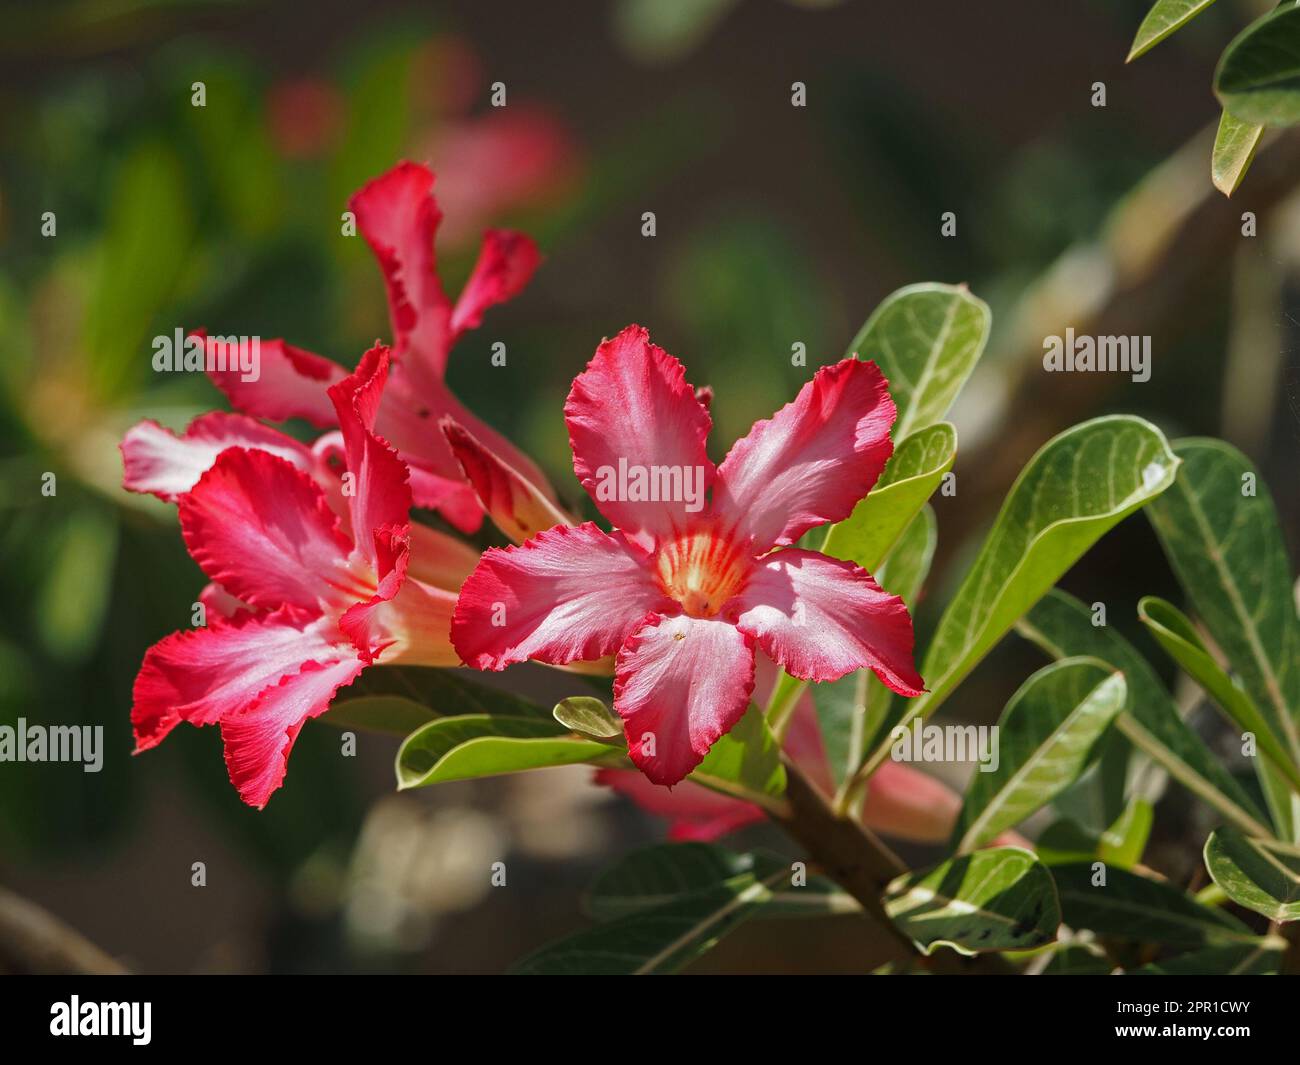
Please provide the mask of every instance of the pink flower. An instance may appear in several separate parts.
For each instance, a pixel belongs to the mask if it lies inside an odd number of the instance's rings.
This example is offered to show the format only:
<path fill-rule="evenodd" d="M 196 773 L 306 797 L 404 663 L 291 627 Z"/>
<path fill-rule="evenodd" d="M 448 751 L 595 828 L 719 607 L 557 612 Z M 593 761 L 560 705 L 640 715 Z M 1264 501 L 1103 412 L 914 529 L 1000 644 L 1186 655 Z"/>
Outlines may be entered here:
<path fill-rule="evenodd" d="M 481 524 L 483 513 L 438 425 L 447 416 L 464 426 L 551 499 L 553 494 L 540 470 L 502 436 L 474 416 L 447 388 L 444 379 L 449 351 L 465 332 L 478 327 L 487 308 L 512 298 L 526 285 L 541 258 L 534 242 L 524 234 L 503 230 L 488 230 L 472 274 L 454 305 L 444 293 L 437 274 L 434 241 L 442 215 L 431 192 L 435 176 L 426 167 L 404 162 L 357 191 L 350 202 L 359 229 L 378 259 L 386 283 L 393 338 L 391 379 L 376 420 L 377 431 L 394 446 L 411 469 L 411 488 L 416 506 L 434 508 L 459 529 L 473 533 Z M 339 424 L 325 390 L 343 379 L 347 371 L 332 361 L 276 339 L 260 342 L 260 376 L 246 381 L 237 369 L 209 373 L 237 409 L 269 421 L 300 417 L 321 428 Z M 210 363 L 224 356 L 219 365 L 239 366 L 224 338 L 207 337 Z"/>
<path fill-rule="evenodd" d="M 316 458 L 309 450 L 287 448 L 264 427 L 240 421 L 200 420 L 178 444 L 198 452 L 221 448 L 188 491 L 183 475 L 175 478 L 182 532 L 188 551 L 212 582 L 201 597 L 211 613 L 206 626 L 170 635 L 148 650 L 134 686 L 132 716 L 138 752 L 154 747 L 179 723 L 220 724 L 230 777 L 246 803 L 261 808 L 283 781 L 288 756 L 305 721 L 326 711 L 334 694 L 374 662 L 455 665 L 448 632 L 455 594 L 415 579 L 408 574 L 411 494 L 406 466 L 373 428 L 390 362 L 386 347 L 367 352 L 356 372 L 330 385 L 328 396 L 336 412 L 348 474 L 336 480 L 347 520 L 335 512 L 313 470 Z M 142 474 L 143 450 L 125 448 L 129 477 Z"/>
<path fill-rule="evenodd" d="M 549 529 L 516 548 L 488 550 L 461 590 L 452 625 L 452 642 L 467 665 L 492 671 L 529 658 L 557 665 L 616 654 L 614 707 L 623 719 L 631 758 L 653 783 L 671 785 L 683 779 L 745 712 L 753 690 L 756 648 L 797 678 L 824 682 L 867 667 L 894 691 L 912 697 L 924 689 L 912 662 L 913 626 L 901 598 L 884 593 L 865 569 L 789 545 L 814 526 L 843 519 L 874 484 L 893 450 L 889 434 L 896 412 L 876 364 L 850 359 L 820 370 L 773 419 L 757 423 L 715 470 L 704 449 L 711 420 L 676 359 L 650 343 L 647 331 L 635 325 L 600 345 L 586 370 L 575 380 L 565 408 L 576 475 L 616 530 L 606 534 L 593 523 Z"/>

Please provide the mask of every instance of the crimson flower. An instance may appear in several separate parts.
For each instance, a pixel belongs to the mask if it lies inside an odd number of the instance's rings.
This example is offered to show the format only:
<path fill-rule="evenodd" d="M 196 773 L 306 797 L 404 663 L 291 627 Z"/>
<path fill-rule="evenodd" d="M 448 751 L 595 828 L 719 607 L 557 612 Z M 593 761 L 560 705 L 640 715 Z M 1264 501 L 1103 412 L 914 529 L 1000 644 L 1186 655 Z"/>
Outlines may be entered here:
<path fill-rule="evenodd" d="M 449 390 L 444 379 L 450 349 L 465 332 L 478 327 L 487 308 L 512 298 L 527 284 L 541 258 L 534 242 L 524 234 L 505 230 L 487 230 L 478 260 L 456 303 L 447 298 L 437 274 L 434 241 L 442 216 L 432 192 L 434 173 L 422 166 L 405 161 L 364 186 L 349 201 L 359 230 L 378 259 L 386 284 L 393 340 L 391 377 L 375 427 L 411 468 L 411 488 L 416 506 L 437 509 L 449 522 L 466 533 L 478 530 L 484 514 L 438 426 L 443 417 L 455 420 L 553 500 L 554 496 L 540 470 L 505 438 L 473 415 Z M 209 373 L 237 410 L 272 421 L 300 417 L 320 428 L 339 424 L 325 390 L 345 377 L 346 371 L 333 361 L 276 339 L 260 341 L 260 376 L 247 382 L 237 369 Z M 238 367 L 222 337 L 207 337 L 210 364 Z"/>
<path fill-rule="evenodd" d="M 409 576 L 411 492 L 406 465 L 373 429 L 389 366 L 389 351 L 381 345 L 366 354 L 355 373 L 329 386 L 328 397 L 335 410 L 348 472 L 336 480 L 344 518 L 332 509 L 324 487 L 303 466 L 311 463 L 310 451 L 278 453 L 264 446 L 224 446 L 187 491 L 182 486 L 188 474 L 175 471 L 182 536 L 191 555 L 212 582 L 203 598 L 213 612 L 205 626 L 169 635 L 148 650 L 134 686 L 132 717 L 138 752 L 154 747 L 179 723 L 220 724 L 230 778 L 246 803 L 261 808 L 284 779 L 288 755 L 305 721 L 324 712 L 338 689 L 349 684 L 372 662 L 454 666 L 448 631 L 455 595 Z"/>
<path fill-rule="evenodd" d="M 790 545 L 816 525 L 844 519 L 873 486 L 893 450 L 889 432 L 897 412 L 877 365 L 852 358 L 822 369 L 770 420 L 758 422 L 715 469 L 705 450 L 711 415 L 687 382 L 682 363 L 649 341 L 648 331 L 634 325 L 600 345 L 585 371 L 575 379 L 565 409 L 577 477 L 615 529 L 607 534 L 594 523 L 550 528 L 517 547 L 488 550 L 463 586 L 452 623 L 451 639 L 465 664 L 492 671 L 529 658 L 557 665 L 615 654 L 614 707 L 623 719 L 631 759 L 652 782 L 671 786 L 684 778 L 746 711 L 754 685 L 756 648 L 796 678 L 823 682 L 869 667 L 891 690 L 912 697 L 925 689 L 912 661 L 913 625 L 901 598 L 886 594 L 863 568 Z"/>

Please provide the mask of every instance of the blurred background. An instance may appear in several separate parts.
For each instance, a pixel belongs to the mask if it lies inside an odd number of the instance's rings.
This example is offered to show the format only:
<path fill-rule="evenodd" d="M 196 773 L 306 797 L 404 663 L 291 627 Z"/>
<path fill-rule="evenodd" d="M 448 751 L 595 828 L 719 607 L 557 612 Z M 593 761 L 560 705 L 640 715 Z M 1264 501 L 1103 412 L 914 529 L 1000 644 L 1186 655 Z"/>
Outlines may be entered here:
<path fill-rule="evenodd" d="M 1081 418 L 1119 409 L 1153 418 L 1169 435 L 1220 434 L 1252 456 L 1273 488 L 1294 559 L 1300 534 L 1300 355 L 1300 154 L 1293 137 L 1269 141 L 1231 202 L 1209 184 L 1213 65 L 1224 43 L 1268 4 L 1225 1 L 1129 68 L 1122 62 L 1147 0 L 1004 0 L 996 4 L 722 0 L 576 0 L 568 4 L 147 2 L 141 0 L 0 5 L 0 650 L 0 720 L 104 726 L 105 766 L 0 764 L 0 885 L 57 916 L 129 970 L 173 972 L 356 971 L 490 972 L 584 923 L 577 898 L 592 873 L 621 852 L 663 837 L 664 825 L 590 783 L 590 769 L 558 770 L 396 796 L 390 767 L 396 741 L 362 733 L 356 759 L 340 758 L 338 730 L 309 724 L 298 743 L 285 786 L 261 814 L 244 807 L 227 781 L 216 730 L 179 729 L 161 749 L 131 759 L 130 687 L 146 647 L 188 620 L 202 576 L 183 550 L 172 507 L 121 491 L 118 439 L 141 416 L 175 427 L 225 401 L 201 376 L 152 373 L 150 338 L 182 327 L 279 337 L 350 365 L 388 327 L 381 278 L 363 241 L 339 233 L 348 194 L 403 157 L 432 163 L 445 216 L 438 253 L 449 292 L 467 276 L 484 226 L 515 225 L 537 236 L 547 258 L 530 287 L 459 344 L 449 364 L 453 390 L 540 461 L 568 502 L 580 507 L 561 411 L 568 386 L 601 338 L 637 321 L 715 392 L 713 457 L 787 399 L 818 365 L 837 360 L 871 309 L 894 288 L 917 281 L 967 282 L 995 311 L 991 346 L 953 416 L 961 434 L 957 497 L 937 500 L 940 553 L 917 618 L 923 641 L 1020 466 L 1047 438 Z M 875 949 L 860 922 L 842 918 L 745 926 L 695 970 L 868 971 Z M 1063 582 L 1147 649 L 1133 619 L 1140 595 L 1180 596 L 1148 525 L 1138 516 L 1108 535 Z M 1153 377 L 1042 374 L 1042 338 L 1070 326 L 1080 333 L 1152 335 Z M 953 718 L 990 723 L 1040 657 L 1010 636 L 946 706 Z M 1199 866 L 1191 804 L 1171 792 L 1159 807 L 1151 863 L 1184 878 Z M 542 699 L 573 694 L 571 678 L 518 666 L 508 678 Z M 491 888 L 485 868 L 507 861 L 508 887 Z M 192 862 L 206 863 L 207 887 L 190 887 Z M 490 107 L 491 83 L 506 84 L 507 107 Z M 1257 215 L 1258 236 L 1241 237 L 1243 211 Z M 807 107 L 791 106 L 792 82 L 806 83 Z M 493 342 L 507 344 L 508 366 L 490 364 Z M 956 236 L 941 236 L 941 214 L 956 213 Z M 807 345 L 808 367 L 790 364 L 795 342 Z M 785 846 L 761 826 L 747 842 Z M 640 235 L 644 211 L 655 212 L 657 235 Z M 57 496 L 41 495 L 44 473 L 56 474 Z M 1094 82 L 1106 83 L 1106 107 L 1093 107 Z"/>

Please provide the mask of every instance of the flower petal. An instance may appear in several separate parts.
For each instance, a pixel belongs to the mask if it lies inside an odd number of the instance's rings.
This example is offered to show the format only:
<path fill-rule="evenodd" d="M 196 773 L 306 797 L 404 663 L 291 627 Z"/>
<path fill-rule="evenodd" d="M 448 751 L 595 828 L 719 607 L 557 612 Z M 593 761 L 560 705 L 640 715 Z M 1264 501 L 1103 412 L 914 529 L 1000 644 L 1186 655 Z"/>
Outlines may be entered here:
<path fill-rule="evenodd" d="M 307 661 L 331 661 L 354 654 L 331 619 L 286 608 L 262 616 L 243 611 L 230 620 L 210 613 L 207 626 L 173 633 L 149 648 L 134 683 L 132 716 L 137 752 L 155 747 L 181 720 L 197 725 L 212 724 L 250 705 L 264 689 L 299 671 Z"/>
<path fill-rule="evenodd" d="M 257 448 L 282 457 L 304 472 L 312 473 L 316 465 L 311 450 L 285 434 L 243 415 L 214 412 L 195 418 L 179 437 L 153 420 L 143 420 L 128 430 L 119 446 L 123 456 L 124 472 L 123 487 L 130 491 L 153 494 L 169 502 L 190 490 L 221 452 L 230 447 Z"/>
<path fill-rule="evenodd" d="M 715 474 L 704 445 L 712 420 L 685 379 L 682 363 L 650 342 L 648 331 L 634 324 L 600 345 L 586 369 L 575 379 L 564 409 L 577 475 L 605 518 L 649 547 L 648 539 L 667 540 L 686 528 L 705 505 L 705 494 Z"/>
<path fill-rule="evenodd" d="M 259 373 L 256 380 L 244 380 L 238 369 L 210 370 L 208 376 L 236 409 L 252 416 L 277 421 L 301 417 L 318 428 L 335 425 L 335 413 L 325 391 L 330 385 L 346 376 L 346 370 L 331 360 L 290 345 L 281 339 L 259 340 Z M 218 360 L 228 367 L 238 365 L 238 360 L 230 360 L 230 337 L 208 337 L 199 329 L 195 335 L 205 335 L 208 366 Z"/>
<path fill-rule="evenodd" d="M 484 312 L 490 307 L 511 299 L 526 286 L 540 262 L 540 253 L 534 241 L 522 233 L 505 230 L 490 230 L 485 233 L 479 257 L 471 274 L 455 305 L 451 317 L 449 343 L 453 345 L 462 332 L 479 327 Z"/>
<path fill-rule="evenodd" d="M 221 584 L 231 594 L 253 606 L 272 609 L 286 604 L 317 611 L 323 603 L 345 604 L 369 594 L 350 570 L 351 543 L 342 533 L 321 489 L 312 479 L 285 460 L 262 450 L 227 449 L 179 503 L 181 530 L 189 552 L 210 579 Z"/>
<path fill-rule="evenodd" d="M 516 470 L 548 498 L 554 499 L 553 491 L 537 466 L 508 440 L 470 412 L 440 380 L 422 380 L 407 363 L 393 363 L 376 423 L 376 431 L 396 449 L 411 468 L 411 482 L 415 505 L 436 509 L 461 531 L 474 532 L 481 526 L 483 510 L 438 424 L 448 416 L 471 432 L 479 441 Z"/>
<path fill-rule="evenodd" d="M 434 175 L 428 168 L 404 161 L 356 192 L 350 201 L 359 229 L 375 254 L 385 278 L 396 359 L 408 359 L 420 365 L 423 376 L 441 380 L 450 344 L 450 304 L 438 279 L 434 246 L 441 213 L 432 194 Z"/>
<path fill-rule="evenodd" d="M 376 537 L 381 529 L 400 530 L 404 538 L 412 501 L 407 467 L 394 449 L 376 435 L 373 428 L 387 377 L 389 354 L 387 347 L 379 345 L 364 354 L 356 372 L 329 388 L 329 396 L 335 407 L 344 442 L 344 450 L 348 471 L 352 476 L 344 495 L 350 513 L 352 536 L 358 548 L 375 569 L 381 581 L 389 571 L 379 564 Z"/>
<path fill-rule="evenodd" d="M 617 656 L 614 691 L 614 708 L 624 720 L 630 758 L 653 783 L 671 786 L 679 782 L 698 765 L 717 739 L 731 729 L 745 713 L 754 687 L 754 654 L 752 640 L 722 618 L 695 618 L 683 615 L 675 617 L 652 616 L 627 641 Z"/>
<path fill-rule="evenodd" d="M 849 359 L 819 370 L 794 399 L 768 420 L 757 422 L 748 435 L 734 445 L 718 469 L 712 509 L 738 539 L 752 538 L 754 554 L 792 543 L 811 527 L 845 518 L 874 485 L 893 451 L 889 433 L 897 413 L 883 376 L 875 363 Z"/>
<path fill-rule="evenodd" d="M 482 444 L 474 435 L 450 417 L 444 417 L 440 424 L 449 445 L 475 492 L 480 503 L 496 526 L 515 543 L 522 543 L 538 533 L 556 525 L 573 525 L 574 519 L 562 511 L 535 486 L 500 457 Z"/>
<path fill-rule="evenodd" d="M 615 652 L 651 611 L 672 610 L 676 605 L 661 593 L 644 554 L 620 533 L 607 534 L 590 522 L 574 527 L 560 526 L 542 533 L 518 547 L 488 550 L 461 590 L 452 625 L 452 640 L 464 663 L 478 669 L 500 670 L 512 663 L 534 658 L 557 666 L 576 660 L 593 660 Z"/>
<path fill-rule="evenodd" d="M 848 562 L 800 549 L 788 549 L 775 553 L 756 566 L 743 590 L 723 607 L 722 613 L 757 641 L 764 652 L 793 676 L 812 681 L 831 681 L 860 668 L 871 668 L 886 686 L 907 697 L 921 694 L 925 686 L 913 663 L 914 638 L 911 619 L 901 598 L 884 592 L 864 569 Z"/>
<path fill-rule="evenodd" d="M 385 598 L 381 593 L 369 602 L 356 604 L 343 615 L 339 625 L 366 661 L 378 661 L 386 665 L 457 666 L 461 660 L 451 643 L 450 629 L 457 598 L 455 592 L 431 586 L 407 576 L 394 596 Z"/>
<path fill-rule="evenodd" d="M 354 657 L 322 662 L 307 662 L 298 673 L 283 678 L 278 685 L 264 691 L 253 705 L 238 714 L 222 719 L 221 727 L 229 776 L 244 802 L 258 809 L 262 809 L 286 776 L 288 756 L 304 722 L 325 712 L 338 689 L 351 683 L 365 667 L 361 661 Z"/>

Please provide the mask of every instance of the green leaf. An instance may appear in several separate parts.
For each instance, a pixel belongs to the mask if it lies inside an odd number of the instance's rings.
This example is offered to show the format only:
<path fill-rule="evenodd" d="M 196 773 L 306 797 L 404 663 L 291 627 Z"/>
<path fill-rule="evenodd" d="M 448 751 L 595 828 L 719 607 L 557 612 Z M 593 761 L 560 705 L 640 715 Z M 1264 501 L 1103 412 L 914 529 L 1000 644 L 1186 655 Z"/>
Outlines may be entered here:
<path fill-rule="evenodd" d="M 622 720 L 601 700 L 594 697 L 576 696 L 564 699 L 553 708 L 553 717 L 570 730 L 600 739 L 623 738 L 624 730 Z"/>
<path fill-rule="evenodd" d="M 783 795 L 786 787 L 786 773 L 780 759 L 780 748 L 763 715 L 752 703 L 739 723 L 717 740 L 709 752 L 687 779 L 720 792 L 757 802 Z"/>
<path fill-rule="evenodd" d="M 386 695 L 403 697 L 425 706 L 430 715 L 440 717 L 474 714 L 537 717 L 553 725 L 552 713 L 546 707 L 500 688 L 487 685 L 472 679 L 475 675 L 471 670 L 402 666 L 381 666 L 368 669 L 345 690 L 339 701 L 366 696 Z"/>
<path fill-rule="evenodd" d="M 720 939 L 766 904 L 771 896 L 769 885 L 746 872 L 723 881 L 717 886 L 650 909 L 640 911 L 606 922 L 543 948 L 515 965 L 514 972 L 528 975 L 558 974 L 611 975 L 664 973 L 676 971 L 711 949 Z"/>
<path fill-rule="evenodd" d="M 1053 663 L 1033 674 L 1010 699 L 998 723 L 999 759 L 992 772 L 976 771 L 972 777 L 952 836 L 957 852 L 968 852 L 1024 820 L 1067 788 L 1083 772 L 1106 729 L 1125 704 L 1127 690 L 1123 676 L 1096 659 L 1076 658 Z"/>
<path fill-rule="evenodd" d="M 991 848 L 948 860 L 925 870 L 905 874 L 889 884 L 884 895 L 885 909 L 897 926 L 927 954 L 944 944 L 964 954 L 992 951 L 1029 949 L 1053 941 L 1062 916 L 1050 873 L 1031 853 L 1019 847 Z"/>
<path fill-rule="evenodd" d="M 1213 146 L 1211 174 L 1214 186 L 1226 196 L 1231 196 L 1239 186 L 1255 155 L 1264 127 L 1260 125 L 1241 121 L 1223 110 Z"/>
<path fill-rule="evenodd" d="M 1138 607 L 1139 617 L 1161 646 L 1215 701 L 1234 724 L 1256 736 L 1259 748 L 1292 783 L 1300 788 L 1300 771 L 1291 760 L 1283 743 L 1249 697 L 1235 684 L 1214 659 L 1191 621 L 1171 604 L 1157 597 L 1149 596 L 1140 600 Z"/>
<path fill-rule="evenodd" d="M 574 737 L 555 722 L 539 718 L 472 714 L 437 719 L 416 730 L 401 743 L 395 763 L 399 790 L 435 784 L 569 764 L 607 760 L 614 753 L 608 744 Z"/>
<path fill-rule="evenodd" d="M 956 454 L 957 438 L 955 427 L 945 422 L 926 427 L 910 435 L 897 446 L 878 483 L 845 520 L 830 526 L 819 550 L 826 555 L 851 561 L 874 573 L 951 468 Z"/>
<path fill-rule="evenodd" d="M 1017 625 L 1017 631 L 1054 658 L 1091 654 L 1124 673 L 1130 696 L 1127 710 L 1117 719 L 1116 727 L 1137 747 L 1167 770 L 1175 779 L 1230 820 L 1253 834 L 1268 834 L 1263 815 L 1249 795 L 1196 734 L 1180 718 L 1172 698 L 1143 655 L 1110 625 L 1094 625 L 1087 606 L 1058 589 L 1053 589 Z"/>
<path fill-rule="evenodd" d="M 119 538 L 118 524 L 110 512 L 100 507 L 87 505 L 73 508 L 59 530 L 46 526 L 45 547 L 50 553 L 44 566 L 44 574 L 33 604 L 35 629 L 43 645 L 59 660 L 72 663 L 82 660 L 94 649 L 110 606 Z"/>
<path fill-rule="evenodd" d="M 1129 802 L 1124 811 L 1116 821 L 1101 837 L 1096 857 L 1108 864 L 1130 870 L 1141 861 L 1153 825 L 1154 811 L 1152 804 L 1145 799 L 1135 796 Z"/>
<path fill-rule="evenodd" d="M 1129 62 L 1143 54 L 1185 25 L 1211 5 L 1215 0 L 1157 0 L 1139 27 L 1126 61 Z"/>
<path fill-rule="evenodd" d="M 1049 441 L 1030 461 L 1015 482 L 977 558 L 940 621 L 921 668 L 930 692 L 910 701 L 902 722 L 932 713 L 1021 616 L 1111 527 L 1164 491 L 1172 483 L 1178 462 L 1158 429 L 1142 419 L 1128 416 L 1106 416 L 1077 425 Z M 887 756 L 888 746 L 881 744 L 868 762 L 873 769 Z"/>
<path fill-rule="evenodd" d="M 1221 57 L 1215 74 L 1214 89 L 1223 107 L 1239 120 L 1269 126 L 1286 126 L 1300 122 L 1300 8 L 1289 3 L 1262 17 L 1248 27 L 1228 45 Z"/>
<path fill-rule="evenodd" d="M 901 441 L 914 431 L 939 421 L 947 412 L 982 354 L 990 330 L 991 316 L 988 306 L 962 286 L 927 283 L 905 287 L 888 296 L 872 313 L 848 349 L 862 359 L 874 359 L 885 374 L 899 414 L 892 433 Z"/>
<path fill-rule="evenodd" d="M 833 779 L 837 788 L 850 778 L 860 763 L 868 744 L 886 720 L 893 693 L 876 679 L 870 670 L 862 670 L 835 681 L 811 685 L 812 696 Z M 901 597 L 911 607 L 928 573 L 937 540 L 937 524 L 933 510 L 927 504 L 912 520 L 876 574 L 882 589 Z"/>
<path fill-rule="evenodd" d="M 96 250 L 95 271 L 83 321 L 87 375 L 99 396 L 118 397 L 146 377 L 150 363 L 149 330 L 174 292 L 185 267 L 194 230 L 193 215 L 182 165 L 174 150 L 161 141 L 147 141 L 132 148 L 109 179 L 104 236 Z"/>
<path fill-rule="evenodd" d="M 1228 825 L 1215 831 L 1207 841 L 1204 851 L 1205 864 L 1213 880 L 1235 902 L 1274 921 L 1288 922 L 1300 919 L 1300 848 L 1275 841 L 1247 837 Z"/>
<path fill-rule="evenodd" d="M 1075 930 L 1090 929 L 1096 934 L 1130 941 L 1192 947 L 1253 940 L 1254 936 L 1244 924 L 1224 912 L 1203 905 L 1173 885 L 1112 866 L 1105 867 L 1105 885 L 1093 886 L 1093 862 L 1080 862 L 1053 866 L 1052 873 L 1059 894 L 1064 922 Z"/>
<path fill-rule="evenodd" d="M 1244 455 L 1224 442 L 1210 439 L 1181 440 L 1173 447 L 1183 464 L 1174 487 L 1151 508 L 1148 515 L 1176 574 L 1206 629 L 1236 672 L 1248 696 L 1284 743 L 1293 762 L 1300 763 L 1300 744 L 1294 715 L 1300 710 L 1300 625 L 1293 596 L 1291 572 L 1275 508 L 1265 485 Z M 1275 773 L 1261 763 L 1259 767 L 1274 810 L 1293 831 L 1300 825 L 1295 801 L 1276 786 Z"/>
<path fill-rule="evenodd" d="M 1211 947 L 1155 962 L 1127 971 L 1127 975 L 1274 975 L 1279 972 L 1287 944 L 1281 936 L 1267 936 L 1250 941 Z"/>
<path fill-rule="evenodd" d="M 598 875 L 589 888 L 584 899 L 585 910 L 596 920 L 609 920 L 661 906 L 701 891 L 711 890 L 731 878 L 747 873 L 771 882 L 772 898 L 760 916 L 814 916 L 830 913 L 859 912 L 858 903 L 825 877 L 809 876 L 804 886 L 794 887 L 791 862 L 764 852 L 740 854 L 712 844 L 692 842 L 660 844 L 629 853 Z"/>
<path fill-rule="evenodd" d="M 336 727 L 377 732 L 404 737 L 438 717 L 426 707 L 408 698 L 395 695 L 368 695 L 337 700 L 319 720 Z"/>

